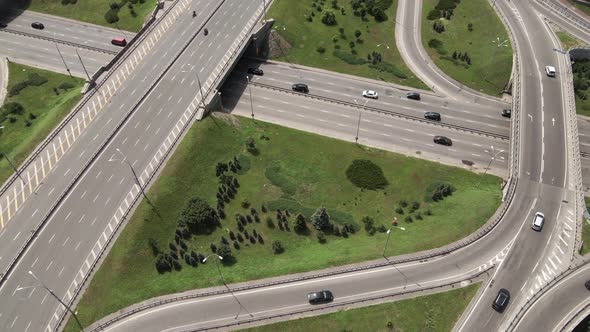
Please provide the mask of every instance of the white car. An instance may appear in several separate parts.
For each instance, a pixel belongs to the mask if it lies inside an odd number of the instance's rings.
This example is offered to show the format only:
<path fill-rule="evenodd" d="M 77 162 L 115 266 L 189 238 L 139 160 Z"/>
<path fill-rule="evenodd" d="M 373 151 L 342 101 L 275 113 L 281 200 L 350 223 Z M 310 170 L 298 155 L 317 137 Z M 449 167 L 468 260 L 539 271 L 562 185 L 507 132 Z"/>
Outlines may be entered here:
<path fill-rule="evenodd" d="M 378 97 L 378 93 L 376 91 L 370 90 L 364 90 L 362 94 L 364 98 L 365 97 L 368 98 L 377 99 Z"/>
<path fill-rule="evenodd" d="M 550 77 L 555 77 L 556 71 L 555 67 L 551 66 L 546 66 L 545 70 L 546 70 L 547 75 Z"/>
<path fill-rule="evenodd" d="M 541 231 L 543 227 L 545 218 L 543 213 L 539 212 L 538 211 L 535 215 L 531 226 L 533 230 L 537 231 Z"/>

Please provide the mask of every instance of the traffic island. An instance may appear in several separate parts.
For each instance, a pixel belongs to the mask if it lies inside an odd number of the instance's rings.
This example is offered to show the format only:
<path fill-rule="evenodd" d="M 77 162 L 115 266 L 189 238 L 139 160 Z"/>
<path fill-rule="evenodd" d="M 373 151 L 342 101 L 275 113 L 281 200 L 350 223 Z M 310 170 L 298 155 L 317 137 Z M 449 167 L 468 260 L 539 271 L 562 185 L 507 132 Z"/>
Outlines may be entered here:
<path fill-rule="evenodd" d="M 440 247 L 471 234 L 492 216 L 500 203 L 499 178 L 489 175 L 478 175 L 465 170 L 387 152 L 232 115 L 215 113 L 192 128 L 147 194 L 151 201 L 140 204 L 90 284 L 78 307 L 79 319 L 86 325 L 129 305 L 155 296 L 221 284 L 216 264 L 223 271 L 224 282 L 231 283 L 314 270 Z M 212 254 L 224 257 L 217 262 Z M 383 176 L 373 176 L 380 169 Z M 364 173 L 367 167 L 374 171 Z M 392 232 L 391 243 L 386 244 Z"/>

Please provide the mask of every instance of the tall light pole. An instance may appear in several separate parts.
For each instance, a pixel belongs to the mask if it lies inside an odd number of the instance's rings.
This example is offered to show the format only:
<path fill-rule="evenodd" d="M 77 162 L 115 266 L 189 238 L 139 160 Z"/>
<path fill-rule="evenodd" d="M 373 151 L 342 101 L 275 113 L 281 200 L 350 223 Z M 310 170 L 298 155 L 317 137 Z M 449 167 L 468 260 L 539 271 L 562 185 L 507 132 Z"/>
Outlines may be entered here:
<path fill-rule="evenodd" d="M 236 315 L 234 319 L 237 319 L 242 309 L 248 313 L 250 317 L 254 317 L 243 305 L 236 296 L 226 282 L 221 271 L 218 260 L 222 261 L 223 257 L 219 255 L 215 254 L 210 254 L 202 260 L 202 263 L 206 263 L 206 262 L 208 258 L 213 256 L 219 259 L 215 260 L 217 269 L 221 279 L 225 287 L 240 306 L 240 310 Z"/>
<path fill-rule="evenodd" d="M 116 151 L 123 157 L 123 161 L 126 162 L 130 169 L 136 183 L 145 199 L 150 203 L 149 199 L 146 194 L 143 187 L 140 182 L 139 178 L 133 167 L 133 166 L 129 161 L 126 155 L 118 148 L 116 148 Z M 109 159 L 110 162 L 119 161 L 118 159 Z"/>
<path fill-rule="evenodd" d="M 66 69 L 66 70 L 70 76 L 71 78 L 72 76 L 70 69 L 69 69 L 65 60 L 59 48 L 58 47 L 57 42 L 54 41 L 55 46 L 62 61 Z M 56 40 L 55 35 L 56 35 L 54 31 L 54 40 Z"/>
<path fill-rule="evenodd" d="M 491 164 L 498 154 L 499 154 L 505 151 L 504 150 L 500 150 L 497 152 L 496 153 L 493 144 L 491 147 L 492 151 L 491 158 L 485 170 L 484 171 L 484 175 L 486 174 L 491 165 Z"/>
<path fill-rule="evenodd" d="M 201 98 L 201 105 L 205 110 L 204 97 L 203 91 L 202 87 L 199 75 L 198 75 L 195 70 L 195 73 L 197 80 L 198 85 Z M 188 71 L 180 71 L 184 73 L 185 73 L 193 71 L 195 69 L 195 65 L 192 65 L 191 69 Z"/>
<path fill-rule="evenodd" d="M 51 295 L 62 305 L 71 313 L 75 320 L 81 331 L 85 331 L 76 313 L 53 292 L 53 290 L 48 287 L 30 270 L 28 272 L 29 276 L 30 275 Z M 18 291 L 37 286 L 32 286 L 30 287 L 19 287 L 15 290 Z"/>
<path fill-rule="evenodd" d="M 247 74 L 246 76 L 247 80 L 248 83 L 247 83 L 249 90 L 250 100 L 251 112 L 251 116 L 254 121 L 254 113 L 253 104 L 251 88 L 251 83 L 250 78 Z"/>
<path fill-rule="evenodd" d="M 407 285 L 408 281 L 407 277 L 394 263 L 389 260 L 385 254 L 391 233 L 392 233 L 392 229 L 397 225 L 397 218 L 394 218 L 394 221 L 392 221 L 392 225 L 390 227 L 387 231 L 387 236 L 385 245 L 382 253 L 382 257 L 392 266 L 403 276 L 405 281 L 404 288 L 405 289 Z M 402 230 L 403 231 L 405 231 L 405 228 L 401 227 L 398 228 Z M 417 285 L 420 286 L 419 283 L 416 282 Z"/>
<path fill-rule="evenodd" d="M 79 54 L 77 49 L 76 47 L 75 51 L 78 57 L 84 71 L 87 76 L 89 84 L 91 81 L 91 79 L 87 70 L 82 60 L 82 59 Z"/>
<path fill-rule="evenodd" d="M 367 99 L 363 105 L 362 108 L 359 104 L 357 100 L 355 99 L 354 101 L 357 106 L 361 107 L 359 110 L 359 114 L 357 128 L 355 139 L 355 143 L 358 143 L 359 133 L 360 129 L 361 117 L 362 113 L 362 109 L 364 109 L 369 100 Z"/>
<path fill-rule="evenodd" d="M 17 176 L 22 182 L 24 184 L 26 184 L 26 182 L 25 182 L 17 168 L 16 168 L 14 164 L 8 157 L 5 153 L 0 152 L 0 153 L 5 159 L 9 164 Z M 4 128 L 2 125 L 2 129 Z"/>

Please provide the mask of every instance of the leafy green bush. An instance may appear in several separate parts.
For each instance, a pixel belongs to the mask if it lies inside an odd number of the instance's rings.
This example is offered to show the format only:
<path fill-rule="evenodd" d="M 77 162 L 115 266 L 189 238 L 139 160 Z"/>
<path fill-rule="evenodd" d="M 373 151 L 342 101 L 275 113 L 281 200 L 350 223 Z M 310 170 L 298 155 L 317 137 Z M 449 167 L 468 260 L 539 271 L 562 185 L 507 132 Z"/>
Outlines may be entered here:
<path fill-rule="evenodd" d="M 403 71 L 393 64 L 388 62 L 377 62 L 379 63 L 371 64 L 369 66 L 370 68 L 375 69 L 380 71 L 384 71 L 392 74 L 399 78 L 404 79 L 408 78 L 407 77 L 407 76 Z"/>
<path fill-rule="evenodd" d="M 347 168 L 346 173 L 347 178 L 356 186 L 360 188 L 372 190 L 381 189 L 385 188 L 388 184 L 388 182 L 383 173 L 381 168 L 370 160 L 357 160 L 359 159 L 353 161 L 351 165 Z"/>
<path fill-rule="evenodd" d="M 118 9 L 115 9 L 111 8 L 105 13 L 104 17 L 106 21 L 110 24 L 114 23 L 119 21 L 118 13 Z"/>
<path fill-rule="evenodd" d="M 439 19 L 441 16 L 441 11 L 436 9 L 432 9 L 434 10 L 429 11 L 428 15 L 427 13 L 427 18 L 428 20 L 432 20 Z"/>
<path fill-rule="evenodd" d="M 323 15 L 321 20 L 325 25 L 332 26 L 336 25 L 337 23 L 335 14 L 331 11 L 325 11 Z"/>
<path fill-rule="evenodd" d="M 439 54 L 443 55 L 447 53 L 448 52 L 444 49 L 443 42 L 437 39 L 430 39 L 428 43 L 428 45 L 430 48 L 434 48 Z"/>
<path fill-rule="evenodd" d="M 57 86 L 58 89 L 67 90 L 68 90 L 75 87 L 74 86 L 72 83 L 66 82 L 62 82 L 61 84 Z"/>
<path fill-rule="evenodd" d="M 456 190 L 454 186 L 448 182 L 440 181 L 435 181 L 428 186 L 425 193 L 424 200 L 427 201 L 437 201 L 441 200 L 450 195 Z"/>
<path fill-rule="evenodd" d="M 333 55 L 348 64 L 355 65 L 362 65 L 367 63 L 366 59 L 360 58 L 350 53 L 338 50 L 334 50 L 336 51 L 333 51 Z"/>

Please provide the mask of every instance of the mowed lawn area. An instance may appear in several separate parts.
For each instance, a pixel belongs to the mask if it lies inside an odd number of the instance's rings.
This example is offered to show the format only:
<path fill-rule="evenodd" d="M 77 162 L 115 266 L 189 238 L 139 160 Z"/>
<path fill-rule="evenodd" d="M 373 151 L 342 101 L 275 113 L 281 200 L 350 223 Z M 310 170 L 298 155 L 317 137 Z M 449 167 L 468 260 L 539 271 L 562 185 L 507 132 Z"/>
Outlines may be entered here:
<path fill-rule="evenodd" d="M 395 42 L 395 20 L 397 5 L 397 0 L 377 2 L 392 4 L 385 11 L 388 20 L 378 23 L 373 16 L 366 14 L 365 19 L 354 15 L 350 0 L 337 0 L 338 9 L 333 9 L 331 0 L 275 0 L 266 17 L 276 19 L 275 30 L 289 43 L 290 47 L 283 47 L 280 53 L 286 53 L 277 59 L 352 75 L 366 77 L 418 88 L 429 89 L 406 66 L 398 51 Z M 336 24 L 330 26 L 322 23 L 322 18 L 325 12 L 334 12 Z M 375 57 L 367 58 L 374 52 L 380 53 L 381 61 L 373 66 L 372 59 Z M 313 11 L 314 15 L 311 22 L 305 20 Z M 361 33 L 358 38 L 354 35 L 357 30 Z M 354 45 L 351 49 L 351 41 Z"/>
<path fill-rule="evenodd" d="M 512 67 L 512 50 L 506 29 L 487 0 L 473 0 L 456 2 L 456 7 L 449 16 L 449 11 L 439 11 L 444 17 L 429 19 L 429 13 L 434 10 L 439 2 L 452 2 L 452 0 L 423 0 L 422 32 L 422 42 L 430 57 L 439 68 L 450 77 L 471 88 L 489 95 L 499 96 L 510 78 Z M 459 57 L 467 52 L 465 60 Z M 438 27 L 438 33 L 434 28 L 435 23 Z M 451 18 L 446 18 L 445 13 Z M 456 52 L 457 57 L 452 56 Z"/>
<path fill-rule="evenodd" d="M 583 42 L 572 36 L 566 32 L 561 31 L 557 31 L 556 34 L 558 37 L 562 46 L 562 50 L 566 51 L 573 47 L 578 47 L 583 45 Z"/>
<path fill-rule="evenodd" d="M 67 4 L 63 4 L 64 0 L 30 0 L 30 3 L 26 9 L 39 12 L 58 16 L 118 29 L 136 32 L 140 30 L 147 14 L 154 10 L 157 0 L 120 0 L 116 1 L 108 0 L 78 0 L 74 3 Z M 110 9 L 113 2 L 121 8 L 117 10 L 118 21 L 110 24 L 105 17 Z"/>
<path fill-rule="evenodd" d="M 16 166 L 23 162 L 34 149 L 59 123 L 71 110 L 81 98 L 80 90 L 84 82 L 82 79 L 76 78 L 11 62 L 8 66 L 9 70 L 8 95 L 1 110 L 0 125 L 5 127 L 0 130 L 0 152 L 6 155 Z M 13 169 L 4 157 L 0 161 L 0 183 L 2 183 L 12 175 Z M 11 92 L 15 85 L 21 85 L 25 82 L 29 82 L 32 74 L 34 84 L 29 84 L 12 97 Z M 21 105 L 22 109 L 18 106 L 11 108 L 14 103 Z M 33 85 L 46 81 L 38 86 Z"/>
<path fill-rule="evenodd" d="M 181 270 L 161 274 L 156 271 L 154 254 L 150 244 L 157 246 L 159 251 L 168 252 L 171 243 L 175 243 L 175 228 L 181 212 L 191 198 L 200 197 L 215 207 L 219 181 L 216 175 L 216 164 L 237 158 L 241 167 L 237 173 L 230 172 L 239 182 L 236 197 L 224 206 L 226 218 L 221 220 L 221 226 L 208 235 L 194 235 L 186 241 L 186 253 L 194 251 L 206 256 L 212 252 L 211 244 L 219 245 L 223 238 L 228 239 L 235 260 L 224 259 L 222 269 L 225 280 L 229 283 L 319 269 L 381 257 L 387 235 L 385 231 L 395 216 L 406 230 L 394 228 L 386 254 L 391 256 L 439 247 L 469 235 L 485 223 L 501 202 L 500 178 L 488 175 L 478 175 L 464 170 L 266 123 L 236 116 L 215 113 L 192 127 L 147 194 L 153 205 L 141 203 L 91 282 L 77 309 L 83 324 L 89 324 L 108 314 L 132 304 L 155 296 L 221 284 L 215 264 L 210 263 L 191 266 L 180 259 Z M 345 173 L 352 161 L 357 159 L 370 160 L 379 167 L 388 183 L 383 189 L 372 190 L 360 189 L 350 182 Z M 326 233 L 324 244 L 317 239 L 318 233 L 309 221 L 310 215 L 321 205 L 326 208 L 332 222 L 342 232 L 344 225 L 354 226 L 355 233 L 349 232 L 347 237 Z M 425 199 L 432 185 L 443 182 L 450 184 L 456 189 L 452 194 L 437 202 Z M 300 212 L 306 216 L 308 232 L 300 235 L 295 232 L 295 214 Z M 371 236 L 361 220 L 366 216 L 371 217 L 377 230 Z M 248 216 L 249 221 L 242 233 L 237 225 L 236 213 Z M 288 215 L 288 230 L 277 219 L 277 209 Z M 280 241 L 285 250 L 279 254 L 273 254 L 273 241 Z M 252 137 L 256 147 L 254 153 L 247 152 L 245 142 Z M 259 220 L 250 220 L 251 208 L 256 208 Z M 245 241 L 233 241 L 232 234 L 244 235 Z M 253 241 L 252 234 L 260 234 L 263 240 Z M 417 206 L 415 211 L 411 212 L 414 201 Z M 244 200 L 250 204 L 244 209 Z"/>
<path fill-rule="evenodd" d="M 582 246 L 580 252 L 581 255 L 584 255 L 590 252 L 590 226 L 586 220 L 586 219 L 583 220 L 582 231 Z M 586 207 L 590 207 L 590 197 L 585 197 L 585 201 Z"/>
<path fill-rule="evenodd" d="M 282 322 L 241 330 L 245 332 L 272 332 L 276 331 L 287 332 L 322 331 L 378 332 L 405 331 L 451 331 L 456 322 L 481 285 L 477 283 L 460 289 L 393 302 L 354 309 L 345 310 L 334 313 Z"/>

